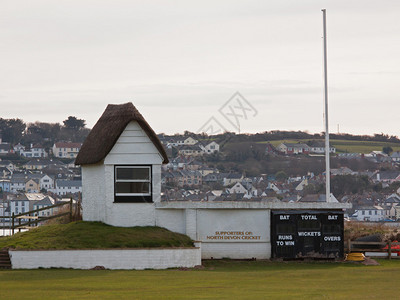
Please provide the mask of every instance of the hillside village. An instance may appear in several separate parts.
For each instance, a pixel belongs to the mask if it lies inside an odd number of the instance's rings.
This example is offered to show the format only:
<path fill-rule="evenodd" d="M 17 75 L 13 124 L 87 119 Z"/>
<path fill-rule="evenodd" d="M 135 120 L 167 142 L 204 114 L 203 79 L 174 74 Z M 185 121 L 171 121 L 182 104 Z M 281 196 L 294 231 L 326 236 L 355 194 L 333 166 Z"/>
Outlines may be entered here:
<path fill-rule="evenodd" d="M 319 138 L 296 142 L 284 142 L 274 145 L 268 140 L 254 142 L 250 140 L 237 145 L 224 136 L 205 136 L 189 134 L 168 136 L 163 134 L 158 135 L 169 157 L 169 163 L 162 167 L 162 201 L 244 201 L 325 202 L 324 188 L 325 176 L 322 168 L 310 168 L 316 164 L 321 164 L 325 150 L 325 143 Z M 57 141 L 46 147 L 38 143 L 23 144 L 19 139 L 12 142 L 0 140 L 0 216 L 11 216 L 39 208 L 43 208 L 71 198 L 79 202 L 81 198 L 82 188 L 80 167 L 73 164 L 82 144 L 81 141 Z M 351 153 L 339 151 L 332 144 L 329 150 L 334 163 L 331 172 L 333 201 L 353 203 L 353 208 L 345 213 L 348 218 L 363 221 L 392 221 L 400 219 L 400 152 L 377 149 L 369 153 Z M 249 171 L 248 164 L 249 160 L 239 160 L 251 150 L 254 156 L 251 162 L 260 165 L 279 163 L 275 172 Z M 241 147 L 245 148 L 239 155 L 231 153 Z M 293 164 L 297 166 L 301 163 L 307 167 L 299 168 L 292 168 Z M 41 213 L 52 214 L 52 209 Z M 243 167 L 238 169 L 240 162 Z"/>
<path fill-rule="evenodd" d="M 161 140 L 170 153 L 176 153 L 164 167 L 162 177 L 163 191 L 162 200 L 167 201 L 272 201 L 295 202 L 325 202 L 324 188 L 325 173 L 315 174 L 311 172 L 295 176 L 289 176 L 280 172 L 273 174 L 260 174 L 256 176 L 246 176 L 245 172 L 222 172 L 215 167 L 211 167 L 199 158 L 212 154 L 216 154 L 222 151 L 220 145 L 214 141 L 207 143 L 197 141 L 191 137 L 166 140 L 161 137 Z M 362 221 L 381 221 L 398 220 L 400 216 L 400 179 L 399 162 L 400 152 L 396 151 L 389 154 L 376 150 L 368 154 L 352 153 L 336 153 L 336 148 L 331 146 L 330 151 L 332 156 L 341 161 L 343 166 L 331 169 L 331 176 L 335 184 L 334 178 L 349 177 L 366 179 L 374 188 L 356 193 L 350 193 L 337 198 L 333 194 L 333 200 L 341 202 L 351 202 L 353 206 L 352 210 L 347 212 L 349 218 Z M 307 144 L 303 143 L 282 143 L 275 147 L 268 143 L 264 144 L 266 156 L 279 157 L 295 157 L 300 160 L 306 156 L 320 155 L 325 152 L 324 141 L 313 141 Z M 353 160 L 369 162 L 375 169 L 354 171 L 345 165 Z"/>

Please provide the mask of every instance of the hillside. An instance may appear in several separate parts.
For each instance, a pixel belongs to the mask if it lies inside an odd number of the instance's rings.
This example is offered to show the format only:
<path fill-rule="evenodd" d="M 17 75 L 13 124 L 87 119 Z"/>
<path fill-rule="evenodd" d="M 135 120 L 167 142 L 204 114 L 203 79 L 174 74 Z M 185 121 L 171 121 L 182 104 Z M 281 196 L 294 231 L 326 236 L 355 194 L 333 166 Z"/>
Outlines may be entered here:
<path fill-rule="evenodd" d="M 347 140 L 337 139 L 330 139 L 330 144 L 336 148 L 336 153 L 361 153 L 365 154 L 369 153 L 373 151 L 382 151 L 383 147 L 391 147 L 395 151 L 400 151 L 400 144 L 393 142 L 368 141 Z M 310 139 L 287 139 L 283 140 L 275 140 L 271 141 L 259 142 L 261 144 L 270 143 L 275 147 L 285 142 L 288 143 L 306 143 L 310 141 Z M 321 141 L 325 140 L 319 139 Z"/>

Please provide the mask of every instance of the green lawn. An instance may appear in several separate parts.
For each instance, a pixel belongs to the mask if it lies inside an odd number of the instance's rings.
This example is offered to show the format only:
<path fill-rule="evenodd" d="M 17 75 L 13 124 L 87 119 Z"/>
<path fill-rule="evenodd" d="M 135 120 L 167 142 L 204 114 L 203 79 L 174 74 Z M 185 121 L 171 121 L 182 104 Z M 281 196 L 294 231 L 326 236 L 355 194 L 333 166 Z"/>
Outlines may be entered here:
<path fill-rule="evenodd" d="M 330 144 L 336 148 L 338 153 L 348 152 L 349 153 L 362 153 L 366 154 L 375 151 L 382 151 L 383 147 L 389 146 L 395 151 L 400 151 L 400 143 L 373 142 L 375 141 L 363 141 L 341 140 L 331 139 Z M 299 143 L 297 142 L 304 143 L 310 141 L 310 139 L 305 139 L 291 140 L 280 140 L 270 141 L 271 144 L 276 147 L 277 146 L 284 142 L 289 143 Z M 262 143 L 266 143 L 269 141 L 261 142 Z"/>
<path fill-rule="evenodd" d="M 400 261 L 379 260 L 381 266 L 366 266 L 358 264 L 325 262 L 306 262 L 220 261 L 204 261 L 205 268 L 201 270 L 179 270 L 175 269 L 165 270 L 125 271 L 96 270 L 64 270 L 60 269 L 40 270 L 24 270 L 0 271 L 0 299 L 370 299 L 399 298 L 398 285 L 400 274 Z"/>
<path fill-rule="evenodd" d="M 158 227 L 118 227 L 110 226 L 100 222 L 89 222 L 79 221 L 66 224 L 58 224 L 42 226 L 30 230 L 26 232 L 16 234 L 11 237 L 4 237 L 0 238 L 0 249 L 4 248 L 27 249 L 78 249 L 113 248 L 174 247 L 193 247 L 193 242 L 188 236 L 181 234 L 172 232 L 164 228 Z"/>

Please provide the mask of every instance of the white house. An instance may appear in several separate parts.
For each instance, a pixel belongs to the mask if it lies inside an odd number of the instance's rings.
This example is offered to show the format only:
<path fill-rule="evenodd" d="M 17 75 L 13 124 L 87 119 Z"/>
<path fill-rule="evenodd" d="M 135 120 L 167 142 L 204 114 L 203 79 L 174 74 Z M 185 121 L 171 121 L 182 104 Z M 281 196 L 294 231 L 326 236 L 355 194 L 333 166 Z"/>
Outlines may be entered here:
<path fill-rule="evenodd" d="M 400 151 L 397 151 L 393 152 L 390 156 L 393 162 L 400 162 Z"/>
<path fill-rule="evenodd" d="M 76 158 L 77 155 L 82 145 L 81 143 L 63 142 L 58 142 L 54 144 L 52 149 L 53 153 L 54 156 L 60 158 Z"/>
<path fill-rule="evenodd" d="M 232 194 L 237 193 L 241 193 L 245 194 L 247 193 L 247 189 L 239 182 L 238 182 L 232 186 L 233 187 L 226 189 Z"/>
<path fill-rule="evenodd" d="M 66 195 L 73 194 L 80 192 L 82 192 L 82 181 L 78 180 L 56 180 L 55 183 L 54 191 L 58 196 L 62 196 Z"/>
<path fill-rule="evenodd" d="M 46 174 L 44 174 L 44 176 L 40 178 L 40 190 L 45 189 L 47 190 L 54 189 L 54 179 Z"/>
<path fill-rule="evenodd" d="M 152 129 L 132 103 L 117 105 L 108 105 L 105 111 L 93 128 L 84 143 L 76 159 L 75 163 L 82 166 L 82 174 L 83 194 L 82 198 L 83 220 L 90 221 L 99 221 L 116 226 L 155 226 L 155 203 L 160 202 L 161 198 L 161 164 L 168 163 L 168 157 L 161 143 Z"/>
<path fill-rule="evenodd" d="M 310 147 L 308 145 L 301 143 L 281 143 L 276 149 L 279 151 L 289 155 L 292 154 L 309 154 L 310 151 Z"/>
<path fill-rule="evenodd" d="M 379 221 L 383 221 L 385 218 L 385 211 L 382 207 L 378 206 L 366 206 L 362 207 L 359 207 L 361 208 L 355 210 L 355 213 L 351 216 L 354 217 L 359 221 L 373 221 L 371 222 Z"/>
<path fill-rule="evenodd" d="M 313 153 L 320 154 L 324 154 L 325 152 L 325 142 L 320 140 L 313 140 L 307 144 L 310 148 L 310 152 Z M 331 145 L 329 147 L 329 152 L 332 153 L 336 153 L 336 148 Z"/>
<path fill-rule="evenodd" d="M 235 183 L 242 181 L 244 177 L 242 174 L 236 173 L 227 173 L 223 178 L 223 186 L 228 186 Z"/>
<path fill-rule="evenodd" d="M 37 145 L 31 145 L 30 149 L 28 150 L 22 150 L 21 147 L 19 147 L 20 151 L 19 150 L 20 155 L 25 157 L 32 158 L 44 158 L 48 156 L 48 154 L 45 149 L 44 147 L 39 144 L 35 144 Z"/>
<path fill-rule="evenodd" d="M 193 137 L 182 137 L 184 138 L 180 138 L 176 140 L 176 143 L 179 147 L 179 145 L 194 145 L 198 142 L 197 140 L 192 138 Z"/>
<path fill-rule="evenodd" d="M 41 209 L 47 207 L 54 205 L 55 203 L 54 199 L 48 196 L 47 196 L 41 200 L 35 201 L 33 204 L 33 210 Z M 53 215 L 53 208 L 49 208 L 49 209 L 38 212 L 38 216 L 43 217 Z"/>
<path fill-rule="evenodd" d="M 192 138 L 193 137 L 188 137 L 183 140 L 183 144 L 188 145 L 194 145 L 198 142 L 197 140 Z M 179 143 L 181 141 L 178 141 L 178 145 Z"/>
<path fill-rule="evenodd" d="M 15 193 L 19 191 L 25 191 L 27 179 L 23 177 L 17 177 L 13 176 L 10 181 L 10 192 Z"/>
<path fill-rule="evenodd" d="M 25 150 L 25 146 L 23 146 L 23 145 L 19 143 L 13 147 L 15 153 L 19 153 L 20 155 L 21 151 L 23 151 Z"/>
<path fill-rule="evenodd" d="M 211 142 L 204 146 L 200 146 L 205 154 L 210 154 L 219 152 L 220 148 L 219 144 L 214 141 Z"/>
<path fill-rule="evenodd" d="M 188 145 L 194 145 L 198 143 L 199 142 L 195 139 L 191 137 L 180 137 L 178 138 L 174 138 L 167 142 L 167 147 L 169 147 L 169 148 L 173 146 L 175 147 L 179 146 Z"/>
<path fill-rule="evenodd" d="M 28 199 L 23 195 L 21 197 L 10 200 L 8 205 L 10 209 L 9 211 L 10 217 L 13 213 L 16 215 L 27 212 L 30 210 L 30 203 Z"/>

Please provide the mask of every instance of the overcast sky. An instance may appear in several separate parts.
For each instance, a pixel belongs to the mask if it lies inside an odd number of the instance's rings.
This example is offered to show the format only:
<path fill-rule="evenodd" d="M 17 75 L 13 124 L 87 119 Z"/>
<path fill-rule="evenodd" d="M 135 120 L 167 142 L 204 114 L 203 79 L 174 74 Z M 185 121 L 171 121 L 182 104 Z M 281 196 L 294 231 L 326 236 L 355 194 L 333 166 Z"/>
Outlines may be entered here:
<path fill-rule="evenodd" d="M 89 127 L 93 126 L 108 104 L 133 102 L 156 132 L 174 133 L 188 130 L 196 132 L 213 116 L 227 130 L 236 130 L 218 111 L 238 90 L 254 110 L 240 119 L 241 132 L 259 132 L 269 130 L 307 130 L 311 132 L 323 132 L 323 75 L 322 8 L 327 8 L 328 44 L 329 114 L 330 132 L 344 132 L 360 134 L 386 133 L 400 135 L 399 119 L 400 51 L 400 1 L 308 0 L 258 0 L 146 1 L 96 0 L 18 1 L 1 0 L 0 5 L 0 105 L 2 118 L 21 118 L 26 121 L 62 122 L 70 115 L 86 120 Z"/>

